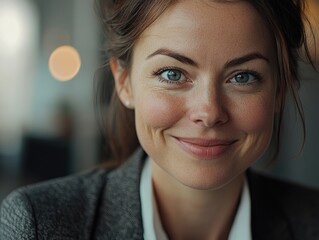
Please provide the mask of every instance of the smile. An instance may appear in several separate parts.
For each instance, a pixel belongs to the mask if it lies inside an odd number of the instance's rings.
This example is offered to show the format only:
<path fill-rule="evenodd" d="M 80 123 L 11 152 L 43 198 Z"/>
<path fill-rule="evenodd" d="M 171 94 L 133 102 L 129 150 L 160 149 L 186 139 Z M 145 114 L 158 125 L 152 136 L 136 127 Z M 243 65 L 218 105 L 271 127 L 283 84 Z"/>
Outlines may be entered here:
<path fill-rule="evenodd" d="M 187 138 L 173 137 L 173 138 L 177 144 L 178 145 L 187 153 L 198 159 L 203 160 L 211 160 L 216 159 L 220 157 L 230 150 L 230 149 L 237 140 L 219 140 L 213 139 L 191 138 Z"/>

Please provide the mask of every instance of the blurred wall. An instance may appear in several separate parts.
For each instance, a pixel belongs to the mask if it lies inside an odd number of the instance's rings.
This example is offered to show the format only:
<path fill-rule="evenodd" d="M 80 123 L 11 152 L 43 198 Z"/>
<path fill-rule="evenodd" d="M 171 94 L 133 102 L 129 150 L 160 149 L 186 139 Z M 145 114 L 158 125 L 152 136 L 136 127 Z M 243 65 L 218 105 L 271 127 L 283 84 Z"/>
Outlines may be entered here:
<path fill-rule="evenodd" d="M 0 169 L 3 173 L 16 176 L 6 183 L 9 183 L 23 174 L 24 144 L 24 139 L 43 139 L 49 143 L 54 139 L 61 139 L 61 124 L 70 124 L 67 141 L 71 147 L 70 173 L 77 172 L 94 166 L 98 161 L 98 142 L 97 127 L 94 110 L 93 83 L 94 73 L 99 66 L 100 52 L 100 33 L 93 7 L 93 0 L 0 0 Z M 51 52 L 61 45 L 70 45 L 77 49 L 81 57 L 81 67 L 79 72 L 72 80 L 65 82 L 56 81 L 50 73 L 48 67 L 48 62 Z M 36 149 L 31 151 L 40 152 L 44 149 Z M 42 160 L 45 167 L 46 157 Z M 40 167 L 37 171 L 41 172 Z"/>
<path fill-rule="evenodd" d="M 32 97 L 32 88 L 37 68 L 39 17 L 35 4 L 31 1 L 25 0 L 0 0 L 0 9 L 0 155 L 4 157 L 13 157 L 17 155 L 21 146 L 21 140 L 26 123 L 29 122 L 32 105 L 31 101 Z M 18 163 L 14 160 L 10 160 L 5 163 L 14 166 Z"/>
<path fill-rule="evenodd" d="M 91 166 L 97 161 L 96 150 L 96 125 L 93 106 L 93 81 L 94 73 L 98 66 L 99 54 L 98 44 L 100 36 L 93 7 L 93 1 L 89 0 L 37 0 L 41 17 L 41 53 L 39 57 L 39 70 L 35 80 L 32 104 L 32 114 L 31 127 L 32 131 L 41 134 L 54 134 L 54 124 L 56 111 L 60 104 L 67 104 L 72 112 L 74 121 L 74 156 L 73 171 L 78 171 Z M 49 72 L 47 65 L 50 53 L 57 47 L 66 44 L 71 45 L 77 49 L 81 56 L 82 63 L 80 71 L 74 79 L 68 82 L 59 82 L 53 79 Z"/>

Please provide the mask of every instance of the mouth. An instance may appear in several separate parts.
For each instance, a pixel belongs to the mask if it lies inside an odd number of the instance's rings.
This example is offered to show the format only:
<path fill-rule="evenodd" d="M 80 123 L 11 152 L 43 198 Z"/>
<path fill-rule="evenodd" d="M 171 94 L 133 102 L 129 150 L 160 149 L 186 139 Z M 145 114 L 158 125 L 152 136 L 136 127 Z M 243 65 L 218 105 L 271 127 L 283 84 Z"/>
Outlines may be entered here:
<path fill-rule="evenodd" d="M 191 138 L 173 137 L 173 138 L 177 144 L 183 150 L 197 159 L 204 160 L 211 160 L 219 158 L 223 155 L 227 153 L 232 147 L 237 140 L 231 140 L 213 139 L 195 138 Z"/>

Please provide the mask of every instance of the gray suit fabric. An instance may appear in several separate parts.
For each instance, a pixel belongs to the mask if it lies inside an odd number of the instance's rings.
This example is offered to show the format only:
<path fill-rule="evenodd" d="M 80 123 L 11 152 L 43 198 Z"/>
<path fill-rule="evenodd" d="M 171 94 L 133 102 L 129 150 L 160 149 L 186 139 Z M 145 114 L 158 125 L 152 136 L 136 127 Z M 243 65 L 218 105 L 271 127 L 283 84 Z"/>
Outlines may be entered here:
<path fill-rule="evenodd" d="M 96 170 L 19 189 L 8 196 L 2 203 L 0 213 L 0 240 L 40 240 L 49 239 L 64 240 L 78 239 L 143 240 L 143 230 L 139 192 L 140 175 L 145 156 L 142 150 L 138 150 L 125 164 L 114 170 Z M 248 171 L 248 182 L 250 190 L 252 211 L 251 218 L 252 235 L 254 240 L 286 240 L 290 239 L 311 240 L 319 239 L 319 192 L 276 180 Z"/>

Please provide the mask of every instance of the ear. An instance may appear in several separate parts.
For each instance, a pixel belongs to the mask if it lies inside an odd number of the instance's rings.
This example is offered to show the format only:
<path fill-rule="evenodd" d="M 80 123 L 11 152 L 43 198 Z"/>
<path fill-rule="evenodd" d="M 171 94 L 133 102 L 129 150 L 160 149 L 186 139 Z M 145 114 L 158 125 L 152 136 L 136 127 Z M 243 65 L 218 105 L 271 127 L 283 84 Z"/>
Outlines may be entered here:
<path fill-rule="evenodd" d="M 118 59 L 114 58 L 110 58 L 110 67 L 115 81 L 115 85 L 116 91 L 123 105 L 127 106 L 126 107 L 131 109 L 134 108 L 133 97 L 131 83 L 129 75 L 128 70 L 123 67 Z"/>

